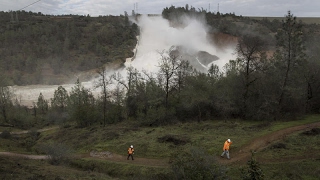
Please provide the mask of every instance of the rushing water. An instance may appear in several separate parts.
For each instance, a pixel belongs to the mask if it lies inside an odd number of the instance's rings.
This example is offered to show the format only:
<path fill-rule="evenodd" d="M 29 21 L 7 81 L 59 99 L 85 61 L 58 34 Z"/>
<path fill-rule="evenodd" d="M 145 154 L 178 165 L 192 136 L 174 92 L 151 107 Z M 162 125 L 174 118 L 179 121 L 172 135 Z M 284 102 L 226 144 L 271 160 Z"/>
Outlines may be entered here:
<path fill-rule="evenodd" d="M 134 60 L 128 59 L 125 65 L 128 66 L 132 66 L 141 71 L 143 70 L 151 72 L 158 72 L 158 62 L 161 57 L 160 52 L 168 49 L 172 46 L 180 46 L 195 60 L 199 59 L 196 55 L 199 51 L 206 52 L 209 54 L 219 57 L 219 59 L 212 62 L 220 67 L 220 70 L 230 59 L 234 59 L 233 52 L 235 47 L 228 48 L 223 50 L 215 48 L 213 44 L 210 43 L 207 38 L 207 26 L 198 20 L 188 19 L 184 19 L 184 28 L 175 28 L 171 27 L 168 21 L 159 17 L 143 17 L 139 20 L 138 24 L 141 29 L 141 32 L 136 49 L 134 50 L 135 54 Z M 54 92 L 58 87 L 60 85 L 30 85 L 26 86 L 13 86 L 13 91 L 21 105 L 31 106 L 36 102 L 41 92 L 46 100 L 50 100 L 53 96 Z M 83 86 L 88 89 L 96 96 L 98 96 L 100 89 L 94 88 L 97 81 L 95 78 L 87 82 L 81 82 Z M 62 84 L 62 85 L 69 93 L 76 84 Z M 125 77 L 125 68 L 119 72 Z M 199 63 L 203 66 L 200 62 L 193 62 L 195 63 Z"/>

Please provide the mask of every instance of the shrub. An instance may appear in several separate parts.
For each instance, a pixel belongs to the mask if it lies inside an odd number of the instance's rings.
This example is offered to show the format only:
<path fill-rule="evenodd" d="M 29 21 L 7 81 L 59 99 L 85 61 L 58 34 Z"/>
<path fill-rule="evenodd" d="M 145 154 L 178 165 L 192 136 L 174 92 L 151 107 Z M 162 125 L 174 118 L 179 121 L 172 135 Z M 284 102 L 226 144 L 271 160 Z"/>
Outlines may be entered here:
<path fill-rule="evenodd" d="M 215 157 L 208 154 L 206 152 L 201 149 L 195 147 L 191 147 L 190 151 L 182 152 L 178 154 L 174 154 L 170 160 L 171 164 L 171 168 L 173 172 L 175 179 L 188 179 L 192 180 L 197 179 L 207 180 L 218 179 L 227 179 L 226 175 L 226 171 L 224 166 L 218 164 L 216 159 Z"/>
<path fill-rule="evenodd" d="M 30 130 L 28 133 L 26 139 L 25 137 L 24 145 L 28 151 L 31 151 L 31 149 L 36 143 L 40 136 L 40 132 L 37 131 L 33 129 L 34 130 Z"/>
<path fill-rule="evenodd" d="M 247 163 L 247 168 L 242 168 L 241 171 L 243 177 L 241 178 L 244 180 L 263 180 L 264 178 L 264 174 L 261 168 L 259 163 L 254 157 L 254 152 L 252 152 L 251 161 L 250 159 Z"/>
<path fill-rule="evenodd" d="M 189 140 L 185 138 L 175 137 L 177 136 L 171 135 L 165 135 L 165 136 L 158 138 L 158 142 L 162 143 L 167 142 L 173 143 L 175 145 L 184 145 L 189 142 Z"/>
<path fill-rule="evenodd" d="M 315 136 L 320 134 L 320 128 L 312 128 L 311 130 L 303 132 L 302 135 Z"/>
<path fill-rule="evenodd" d="M 44 151 L 47 156 L 48 154 L 49 162 L 49 163 L 53 165 L 57 165 L 61 163 L 66 162 L 69 160 L 71 153 L 72 152 L 70 148 L 63 144 L 59 143 L 48 143 L 50 144 L 45 144 L 41 146 L 41 150 Z"/>
<path fill-rule="evenodd" d="M 4 130 L 0 135 L 1 138 L 6 139 L 10 139 L 12 137 L 10 131 Z"/>

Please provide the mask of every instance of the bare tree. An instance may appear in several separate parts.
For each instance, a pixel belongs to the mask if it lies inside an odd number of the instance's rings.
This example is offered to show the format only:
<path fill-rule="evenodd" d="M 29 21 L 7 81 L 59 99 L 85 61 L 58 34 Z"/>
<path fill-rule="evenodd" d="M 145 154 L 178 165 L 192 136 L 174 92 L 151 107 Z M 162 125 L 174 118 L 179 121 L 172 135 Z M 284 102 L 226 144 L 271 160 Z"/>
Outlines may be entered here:
<path fill-rule="evenodd" d="M 101 87 L 102 88 L 101 95 L 102 93 L 103 105 L 103 124 L 105 127 L 106 123 L 107 105 L 107 101 L 109 97 L 108 88 L 108 86 L 111 82 L 111 77 L 109 77 L 108 79 L 107 74 L 105 67 L 102 67 L 97 70 L 97 73 L 100 75 L 99 82 L 97 85 L 97 87 Z"/>
<path fill-rule="evenodd" d="M 178 73 L 177 72 L 181 65 L 182 65 L 181 61 L 182 62 L 180 58 L 172 53 L 175 48 L 173 45 L 168 51 L 164 51 L 160 52 L 161 58 L 160 62 L 159 63 L 160 69 L 159 74 L 159 78 L 160 84 L 163 88 L 165 93 L 165 107 L 168 108 L 168 103 L 169 95 L 171 91 L 175 86 L 174 80 L 176 76 Z"/>
<path fill-rule="evenodd" d="M 265 52 L 265 43 L 260 37 L 251 35 L 245 35 L 241 37 L 239 41 L 236 49 L 238 56 L 237 60 L 239 64 L 241 73 L 243 75 L 244 79 L 243 105 L 243 113 L 245 119 L 247 115 L 248 101 L 248 100 L 250 88 L 256 81 L 258 78 L 257 72 L 261 71 L 263 68 L 263 59 L 266 57 Z"/>
<path fill-rule="evenodd" d="M 141 74 L 138 71 L 138 70 L 132 67 L 128 67 L 127 70 L 127 79 L 124 78 L 119 72 L 112 75 L 112 79 L 116 81 L 119 84 L 123 86 L 126 90 L 126 101 L 125 99 L 126 113 L 127 117 L 131 115 L 135 114 L 135 103 L 134 97 L 137 85 L 139 82 L 141 78 Z"/>

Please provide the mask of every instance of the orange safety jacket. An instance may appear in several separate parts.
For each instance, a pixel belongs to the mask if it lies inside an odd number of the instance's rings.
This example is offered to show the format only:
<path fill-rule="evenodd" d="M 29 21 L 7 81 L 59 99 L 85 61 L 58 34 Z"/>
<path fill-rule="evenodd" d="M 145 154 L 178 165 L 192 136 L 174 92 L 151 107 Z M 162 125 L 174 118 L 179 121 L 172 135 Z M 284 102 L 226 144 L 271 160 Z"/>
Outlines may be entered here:
<path fill-rule="evenodd" d="M 223 152 L 225 150 L 229 150 L 229 148 L 232 143 L 232 142 L 225 141 L 223 149 Z"/>
<path fill-rule="evenodd" d="M 134 150 L 134 148 L 129 147 L 128 152 L 128 154 L 133 154 Z"/>

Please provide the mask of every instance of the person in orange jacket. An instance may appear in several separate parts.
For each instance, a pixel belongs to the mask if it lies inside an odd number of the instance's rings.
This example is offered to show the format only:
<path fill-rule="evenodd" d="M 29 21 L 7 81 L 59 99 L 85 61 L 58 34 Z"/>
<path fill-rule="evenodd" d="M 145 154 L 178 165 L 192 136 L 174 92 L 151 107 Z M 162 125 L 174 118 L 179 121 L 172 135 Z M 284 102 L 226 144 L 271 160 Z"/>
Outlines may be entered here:
<path fill-rule="evenodd" d="M 221 157 L 225 157 L 224 156 L 226 153 L 227 159 L 230 159 L 229 154 L 229 150 L 230 146 L 232 143 L 230 139 L 229 139 L 225 141 L 223 149 L 223 154 L 222 152 Z"/>
<path fill-rule="evenodd" d="M 134 160 L 133 156 L 134 152 L 134 149 L 132 144 L 128 149 L 128 155 L 127 160 L 129 160 L 130 155 L 131 157 L 131 159 Z"/>

